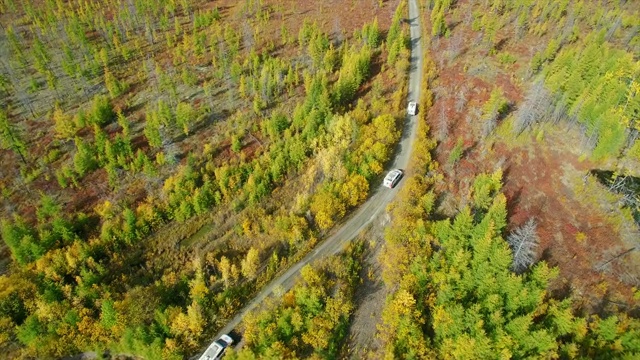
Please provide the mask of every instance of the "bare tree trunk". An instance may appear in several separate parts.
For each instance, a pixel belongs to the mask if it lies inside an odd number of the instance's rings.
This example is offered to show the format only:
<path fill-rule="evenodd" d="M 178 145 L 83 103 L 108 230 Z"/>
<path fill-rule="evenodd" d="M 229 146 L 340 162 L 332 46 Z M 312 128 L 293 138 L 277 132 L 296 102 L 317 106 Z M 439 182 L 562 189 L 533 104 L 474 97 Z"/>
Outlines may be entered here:
<path fill-rule="evenodd" d="M 535 220 L 531 218 L 522 226 L 516 229 L 508 235 L 507 240 L 512 249 L 513 255 L 513 262 L 512 267 L 515 272 L 522 273 L 534 263 L 536 258 L 536 254 L 535 249 L 537 248 L 539 241 L 538 236 L 536 232 L 537 224 Z"/>
<path fill-rule="evenodd" d="M 612 262 L 622 257 L 623 256 L 636 250 L 636 246 L 631 248 L 624 251 L 618 255 L 599 266 L 598 266 L 597 270 L 600 271 L 606 266 Z"/>
<path fill-rule="evenodd" d="M 467 103 L 467 94 L 468 90 L 466 86 L 464 86 L 457 92 L 456 97 L 455 108 L 456 112 L 461 112 L 464 108 Z"/>

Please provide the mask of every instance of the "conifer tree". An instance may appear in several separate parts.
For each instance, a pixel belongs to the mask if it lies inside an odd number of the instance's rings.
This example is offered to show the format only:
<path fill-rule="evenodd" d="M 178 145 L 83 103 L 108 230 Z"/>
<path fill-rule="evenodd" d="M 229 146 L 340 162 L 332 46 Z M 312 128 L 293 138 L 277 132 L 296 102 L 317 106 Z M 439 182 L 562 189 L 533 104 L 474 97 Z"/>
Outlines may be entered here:
<path fill-rule="evenodd" d="M 7 113 L 4 109 L 0 109 L 0 146 L 5 149 L 11 150 L 22 159 L 23 164 L 27 164 L 26 158 L 27 154 L 27 149 L 25 144 L 17 129 L 14 125 L 10 123 Z"/>
<path fill-rule="evenodd" d="M 92 102 L 91 113 L 89 117 L 91 123 L 96 125 L 101 126 L 105 125 L 115 120 L 116 116 L 112 105 L 107 97 L 100 95 L 96 95 Z"/>
<path fill-rule="evenodd" d="M 49 70 L 49 65 L 51 58 L 46 49 L 44 45 L 37 36 L 34 41 L 33 46 L 34 65 L 37 71 L 42 75 L 46 75 Z"/>
<path fill-rule="evenodd" d="M 364 42 L 370 47 L 374 49 L 380 45 L 381 41 L 381 36 L 378 24 L 377 18 L 370 24 L 365 24 L 362 30 L 362 34 Z"/>
<path fill-rule="evenodd" d="M 24 69 L 27 65 L 27 61 L 22 48 L 22 42 L 19 40 L 17 35 L 13 26 L 9 26 L 6 30 L 6 34 L 12 51 L 12 54 L 16 60 Z"/>
<path fill-rule="evenodd" d="M 117 117 L 117 121 L 120 126 L 122 129 L 122 135 L 124 139 L 127 144 L 130 144 L 131 138 L 131 124 L 129 120 L 128 120 L 126 116 L 124 116 L 122 112 L 118 112 Z"/>
<path fill-rule="evenodd" d="M 96 165 L 95 157 L 90 145 L 86 144 L 80 137 L 76 137 L 74 141 L 76 146 L 76 151 L 74 155 L 73 160 L 75 171 L 78 175 L 78 176 L 82 177 L 90 171 L 95 169 Z"/>
<path fill-rule="evenodd" d="M 181 128 L 185 135 L 189 135 L 190 129 L 192 125 L 195 121 L 195 112 L 190 103 L 181 102 L 177 105 L 175 113 L 176 123 Z"/>
<path fill-rule="evenodd" d="M 447 30 L 446 23 L 444 19 L 444 10 L 445 9 L 441 8 L 436 10 L 436 9 L 432 10 L 431 16 L 432 26 L 432 36 L 440 36 L 444 34 Z"/>
<path fill-rule="evenodd" d="M 113 301 L 109 300 L 103 300 L 102 302 L 100 318 L 100 323 L 105 329 L 109 330 L 114 327 L 117 323 L 118 319 L 117 318 L 117 313 L 114 307 Z"/>
<path fill-rule="evenodd" d="M 116 98 L 122 94 L 124 87 L 118 79 L 113 75 L 109 69 L 105 65 L 104 72 L 104 77 L 105 85 L 109 94 L 112 99 Z"/>
<path fill-rule="evenodd" d="M 483 107 L 483 114 L 482 123 L 483 136 L 486 137 L 496 128 L 498 119 L 507 111 L 509 106 L 508 101 L 504 96 L 501 88 L 497 87 L 492 90 L 489 100 L 488 100 Z"/>
<path fill-rule="evenodd" d="M 64 112 L 58 104 L 56 104 L 52 115 L 57 137 L 64 139 L 68 139 L 74 137 L 76 132 L 75 123 L 71 117 L 71 116 L 64 114 Z"/>
<path fill-rule="evenodd" d="M 147 114 L 147 118 L 145 123 L 144 134 L 149 144 L 153 148 L 159 148 L 162 144 L 162 140 L 160 130 L 160 125 L 156 113 L 150 110 Z"/>

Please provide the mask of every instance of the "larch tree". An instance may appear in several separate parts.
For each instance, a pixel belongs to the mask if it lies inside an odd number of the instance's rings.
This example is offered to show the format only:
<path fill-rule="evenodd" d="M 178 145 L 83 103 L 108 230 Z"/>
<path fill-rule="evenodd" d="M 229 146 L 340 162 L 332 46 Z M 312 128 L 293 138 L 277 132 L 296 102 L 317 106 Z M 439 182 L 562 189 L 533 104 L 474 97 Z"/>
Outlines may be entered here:
<path fill-rule="evenodd" d="M 90 144 L 85 143 L 81 138 L 75 137 L 74 141 L 76 146 L 76 151 L 74 155 L 73 160 L 74 168 L 79 177 L 83 177 L 87 173 L 95 169 L 97 165 L 94 152 Z"/>
<path fill-rule="evenodd" d="M 118 323 L 118 318 L 116 310 L 114 306 L 114 301 L 106 299 L 102 301 L 100 317 L 100 323 L 104 328 L 108 330 L 114 327 Z"/>
<path fill-rule="evenodd" d="M 72 117 L 68 115 L 66 115 L 59 105 L 60 104 L 56 104 L 53 112 L 52 117 L 57 137 L 61 139 L 70 139 L 74 137 L 76 133 L 76 127 Z"/>
<path fill-rule="evenodd" d="M 149 144 L 153 148 L 158 148 L 162 146 L 162 139 L 160 131 L 160 126 L 157 113 L 154 111 L 148 111 L 144 129 L 143 132 Z"/>
<path fill-rule="evenodd" d="M 105 85 L 109 94 L 112 99 L 116 98 L 121 95 L 125 88 L 125 87 L 112 73 L 106 65 L 104 68 L 104 79 Z"/>
<path fill-rule="evenodd" d="M 179 102 L 176 108 L 175 115 L 176 124 L 181 128 L 185 135 L 189 135 L 192 126 L 196 119 L 196 113 L 190 103 L 182 102 Z"/>
<path fill-rule="evenodd" d="M 21 158 L 23 164 L 27 165 L 27 148 L 16 126 L 9 121 L 8 115 L 4 109 L 0 109 L 0 146 L 5 149 L 12 151 Z"/>
<path fill-rule="evenodd" d="M 482 126 L 482 133 L 483 137 L 487 137 L 495 128 L 500 117 L 508 110 L 509 106 L 508 100 L 505 97 L 501 88 L 497 87 L 492 90 L 489 100 L 483 105 Z"/>
<path fill-rule="evenodd" d="M 259 269 L 260 260 L 259 256 L 259 252 L 255 247 L 251 247 L 247 253 L 245 259 L 242 260 L 241 265 L 241 269 L 243 276 L 250 279 L 254 278 L 257 274 Z"/>

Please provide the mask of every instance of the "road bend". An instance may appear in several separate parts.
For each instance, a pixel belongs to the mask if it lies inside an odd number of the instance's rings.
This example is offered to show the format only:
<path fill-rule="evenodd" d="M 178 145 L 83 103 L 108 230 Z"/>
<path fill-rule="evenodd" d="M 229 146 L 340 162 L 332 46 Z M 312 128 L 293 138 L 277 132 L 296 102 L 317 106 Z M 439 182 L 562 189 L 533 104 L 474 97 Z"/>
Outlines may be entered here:
<path fill-rule="evenodd" d="M 253 310 L 277 289 L 278 293 L 291 289 L 299 275 L 302 267 L 313 262 L 318 259 L 337 253 L 385 209 L 387 204 L 394 198 L 402 186 L 402 180 L 394 189 L 378 188 L 374 192 L 364 204 L 360 206 L 352 216 L 305 257 L 267 285 L 233 318 L 218 333 L 214 340 L 236 328 L 246 314 Z M 411 57 L 410 61 L 408 101 L 418 101 L 420 96 L 421 72 L 423 59 L 419 10 L 416 0 L 409 0 L 409 19 L 411 43 Z M 407 116 L 401 139 L 391 168 L 407 169 L 411 153 L 416 136 L 417 116 Z"/>

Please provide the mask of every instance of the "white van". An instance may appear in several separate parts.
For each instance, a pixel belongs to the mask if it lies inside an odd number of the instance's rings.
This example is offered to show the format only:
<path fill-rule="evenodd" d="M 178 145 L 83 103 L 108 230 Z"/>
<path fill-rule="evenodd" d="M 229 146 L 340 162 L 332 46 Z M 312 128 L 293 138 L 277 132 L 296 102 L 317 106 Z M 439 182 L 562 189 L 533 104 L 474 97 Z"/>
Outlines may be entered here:
<path fill-rule="evenodd" d="M 223 354 L 227 347 L 228 347 L 233 343 L 233 339 L 229 336 L 225 334 L 211 344 L 204 353 L 198 360 L 216 360 L 222 358 Z"/>
<path fill-rule="evenodd" d="M 417 114 L 417 103 L 413 101 L 410 101 L 407 108 L 408 115 L 413 116 Z"/>
<path fill-rule="evenodd" d="M 383 186 L 387 187 L 388 188 L 394 188 L 400 180 L 403 174 L 403 171 L 399 169 L 394 169 L 389 172 L 385 177 L 383 181 Z"/>

